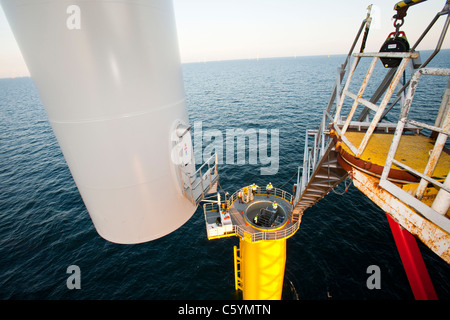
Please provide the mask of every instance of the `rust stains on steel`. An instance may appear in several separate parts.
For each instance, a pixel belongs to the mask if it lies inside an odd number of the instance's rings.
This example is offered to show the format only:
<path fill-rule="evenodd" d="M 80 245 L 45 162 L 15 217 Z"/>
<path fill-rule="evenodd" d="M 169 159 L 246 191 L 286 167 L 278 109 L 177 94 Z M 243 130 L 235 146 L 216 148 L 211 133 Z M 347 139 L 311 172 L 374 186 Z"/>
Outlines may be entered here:
<path fill-rule="evenodd" d="M 420 215 L 417 211 L 406 205 L 400 200 L 382 188 L 378 186 L 379 179 L 364 173 L 352 167 L 351 169 L 354 185 L 379 207 L 387 213 L 403 227 L 415 236 L 446 262 L 450 264 L 450 235 L 434 224 Z"/>

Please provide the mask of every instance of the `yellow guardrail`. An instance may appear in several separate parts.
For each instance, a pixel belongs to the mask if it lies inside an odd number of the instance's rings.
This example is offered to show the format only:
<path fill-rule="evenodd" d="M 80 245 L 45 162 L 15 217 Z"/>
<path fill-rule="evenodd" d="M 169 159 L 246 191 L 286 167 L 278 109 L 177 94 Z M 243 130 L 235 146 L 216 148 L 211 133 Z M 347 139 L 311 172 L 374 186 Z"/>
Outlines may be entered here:
<path fill-rule="evenodd" d="M 249 232 L 239 225 L 233 224 L 233 235 L 239 236 L 246 241 L 250 242 L 254 242 L 268 240 L 275 240 L 287 238 L 295 234 L 299 228 L 301 220 L 299 220 L 292 222 L 293 195 L 279 188 L 273 188 L 271 191 L 271 196 L 275 196 L 284 200 L 290 204 L 290 209 L 288 216 L 288 220 L 291 221 L 289 226 L 275 231 L 261 231 Z M 217 211 L 217 203 L 204 203 L 205 220 L 207 213 Z M 237 200 L 239 191 L 239 189 L 226 200 L 227 208 L 229 208 Z M 266 187 L 258 187 L 256 191 L 256 195 L 266 195 Z"/>

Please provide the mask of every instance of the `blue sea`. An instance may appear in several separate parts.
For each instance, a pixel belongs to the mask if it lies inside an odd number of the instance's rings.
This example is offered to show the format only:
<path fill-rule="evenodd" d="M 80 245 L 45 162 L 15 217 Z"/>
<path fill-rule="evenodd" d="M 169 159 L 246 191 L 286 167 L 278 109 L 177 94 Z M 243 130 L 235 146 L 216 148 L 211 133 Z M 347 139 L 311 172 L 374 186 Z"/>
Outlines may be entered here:
<path fill-rule="evenodd" d="M 208 300 L 237 299 L 234 288 L 233 246 L 238 244 L 238 237 L 207 241 L 203 212 L 200 207 L 190 220 L 173 233 L 148 243 L 133 245 L 120 245 L 105 241 L 96 232 L 56 141 L 38 94 L 31 78 L 0 79 L 0 299 L 81 300 L 128 300 L 149 299 L 172 300 Z M 265 177 L 260 174 L 261 164 L 220 164 L 220 187 L 231 194 L 242 186 L 254 183 L 265 186 L 269 181 L 291 193 L 298 166 L 302 164 L 305 131 L 317 128 L 329 99 L 336 75 L 336 68 L 345 61 L 345 55 L 335 55 L 191 63 L 182 65 L 190 123 L 202 121 L 203 130 L 217 129 L 224 133 L 227 128 L 279 130 L 279 169 L 277 174 Z M 283 300 L 414 300 L 413 296 L 384 213 L 352 185 L 343 195 L 344 185 L 338 188 L 305 212 L 299 231 L 287 241 L 287 258 Z M 439 299 L 450 299 L 450 266 L 423 245 L 419 244 Z M 367 268 L 374 264 L 380 268 L 381 289 L 367 288 Z M 68 289 L 66 283 L 69 275 L 66 268 L 76 264 L 81 270 L 80 289 Z M 450 67 L 450 50 L 443 50 L 429 66 L 434 67 Z M 447 81 L 425 82 L 424 92 L 443 92 Z M 436 102 L 430 99 L 420 100 L 423 105 L 417 112 L 425 118 L 429 116 L 427 108 L 440 101 L 440 93 Z M 373 75 L 381 82 L 382 68 Z M 431 53 L 423 51 L 422 62 Z"/>

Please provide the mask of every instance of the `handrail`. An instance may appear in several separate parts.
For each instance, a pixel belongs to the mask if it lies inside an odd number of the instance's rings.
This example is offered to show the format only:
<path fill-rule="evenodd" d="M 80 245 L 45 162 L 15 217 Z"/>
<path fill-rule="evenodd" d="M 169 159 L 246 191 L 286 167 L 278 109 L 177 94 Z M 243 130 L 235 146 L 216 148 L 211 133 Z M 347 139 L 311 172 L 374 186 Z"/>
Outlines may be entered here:
<path fill-rule="evenodd" d="M 233 224 L 233 233 L 248 241 L 253 242 L 261 241 L 266 240 L 274 240 L 286 238 L 292 236 L 298 229 L 300 225 L 300 219 L 291 224 L 289 227 L 285 227 L 279 230 L 271 231 L 261 231 L 249 232 L 242 226 Z M 274 195 L 280 197 L 289 203 L 291 203 L 291 211 L 288 215 L 288 219 L 292 220 L 292 209 L 293 195 L 281 189 L 277 188 L 272 188 L 271 195 Z M 226 200 L 227 207 L 230 207 L 236 200 L 240 189 L 232 194 L 230 198 Z M 204 205 L 205 219 L 206 217 L 206 212 L 215 210 L 216 203 L 205 203 Z M 267 190 L 266 187 L 258 187 L 256 193 L 257 194 L 263 194 Z M 251 185 L 247 187 L 249 187 L 249 191 L 251 191 Z"/>
<path fill-rule="evenodd" d="M 216 162 L 217 155 L 215 154 L 214 154 L 207 160 L 192 174 L 189 176 L 193 178 L 197 176 L 197 175 L 199 172 L 201 176 L 201 172 L 202 168 L 208 165 L 208 170 L 210 165 L 210 164 L 213 159 Z M 214 164 L 217 165 L 217 163 Z"/>
<path fill-rule="evenodd" d="M 303 159 L 303 167 L 299 165 L 298 172 L 298 177 L 296 186 L 295 205 L 298 202 L 309 181 L 311 176 L 329 144 L 330 138 L 327 131 L 329 122 L 332 118 L 330 114 L 336 102 L 336 106 L 339 105 L 342 93 L 341 88 L 341 83 L 344 78 L 348 64 L 358 41 L 364 29 L 365 31 L 361 46 L 360 53 L 363 53 L 365 44 L 372 20 L 371 15 L 372 4 L 367 9 L 368 11 L 366 16 L 361 23 L 360 27 L 355 37 L 344 62 L 337 70 L 337 74 L 335 83 L 325 111 L 322 120 L 320 127 L 315 137 L 315 142 L 313 148 L 310 148 L 308 144 L 308 131 L 306 132 L 304 158 Z M 312 165 L 310 160 L 311 150 L 314 150 L 314 159 Z M 317 149 L 318 145 L 320 152 L 318 156 Z M 300 172 L 302 169 L 302 175 L 300 179 Z M 334 110 L 335 113 L 336 108 Z"/>
<path fill-rule="evenodd" d="M 450 124 L 449 117 L 450 110 L 446 109 L 449 102 L 446 100 L 450 94 L 450 79 L 447 87 L 446 94 L 443 98 L 443 102 L 437 115 L 446 120 L 439 124 L 432 126 L 416 121 L 411 121 L 408 117 L 419 80 L 422 75 L 450 76 L 450 69 L 436 68 L 422 68 L 413 74 L 408 92 L 405 100 L 405 104 L 402 106 L 401 113 L 393 139 L 380 180 L 387 180 L 391 167 L 393 163 L 414 174 L 420 176 L 421 181 L 416 192 L 416 198 L 421 199 L 429 182 L 446 191 L 450 192 L 448 188 L 431 177 L 434 169 L 441 154 L 445 144 L 449 131 Z M 404 128 L 407 123 L 412 123 L 417 126 L 421 126 L 430 129 L 439 133 L 438 139 L 436 139 L 434 148 L 431 153 L 424 173 L 420 173 L 409 167 L 394 159 Z"/>
<path fill-rule="evenodd" d="M 340 86 L 341 82 L 344 77 L 346 68 L 351 57 L 355 47 L 361 35 L 364 28 L 365 28 L 365 34 L 363 37 L 361 48 L 361 53 L 364 49 L 365 45 L 364 46 L 365 41 L 364 38 L 366 38 L 369 31 L 372 19 L 371 16 L 371 10 L 372 6 L 370 5 L 367 9 L 368 11 L 366 16 L 361 23 L 360 27 L 355 37 L 348 53 L 344 62 L 337 70 L 337 78 L 332 91 L 327 107 L 326 112 L 331 112 L 331 110 L 335 100 L 339 100 L 340 92 Z"/>
<path fill-rule="evenodd" d="M 293 195 L 279 188 L 278 188 L 273 187 L 271 191 L 271 195 L 279 196 L 280 197 L 288 202 L 292 204 L 293 196 Z M 237 199 L 239 191 L 244 188 L 248 187 L 250 192 L 252 187 L 250 184 L 249 186 L 245 186 L 233 193 L 231 197 L 227 199 L 227 207 L 230 207 L 234 202 Z M 268 188 L 264 187 L 259 187 L 258 185 L 256 192 L 256 194 L 265 194 L 261 192 L 266 192 Z"/>
<path fill-rule="evenodd" d="M 188 181 L 188 185 L 184 189 L 185 194 L 189 194 L 190 197 L 193 202 L 198 205 L 199 201 L 205 197 L 205 191 L 209 188 L 211 188 L 218 178 L 218 167 L 217 154 L 214 154 L 201 165 L 195 172 L 191 174 L 187 174 Z M 198 194 L 194 195 L 194 190 L 200 187 L 202 191 Z M 206 166 L 208 168 L 204 174 L 202 173 L 202 169 Z M 208 183 L 205 188 L 204 181 L 208 180 Z M 212 165 L 213 159 L 214 161 Z"/>
<path fill-rule="evenodd" d="M 295 201 L 294 206 L 298 203 L 299 199 L 309 182 L 312 175 L 317 168 L 323 156 L 331 141 L 328 128 L 333 118 L 327 111 L 324 111 L 321 123 L 318 130 L 307 130 L 305 136 L 305 145 L 303 161 L 303 166 L 299 166 L 298 171 L 298 177 L 296 187 Z M 309 148 L 309 140 L 308 136 L 314 136 L 313 146 Z M 302 174 L 300 179 L 300 172 L 302 169 Z"/>
<path fill-rule="evenodd" d="M 431 177 L 444 147 L 450 128 L 450 111 L 448 105 L 450 98 L 450 79 L 438 115 L 442 120 L 436 122 L 434 126 L 418 121 L 407 119 L 419 80 L 422 75 L 450 76 L 450 69 L 436 68 L 420 68 L 411 76 L 410 83 L 404 102 L 393 139 L 380 180 L 379 185 L 396 196 L 404 202 L 420 212 L 429 219 L 445 230 L 450 230 L 450 222 L 443 218 L 448 210 L 448 205 L 438 204 L 442 201 L 436 199 L 445 198 L 450 191 L 450 178 L 444 184 Z M 376 113 L 366 132 L 359 146 L 354 146 L 344 134 L 359 103 L 362 103 L 361 95 L 364 90 L 375 62 L 381 55 L 377 54 L 355 54 L 355 60 L 343 91 L 342 97 L 338 104 L 332 125 L 343 144 L 349 148 L 358 159 L 367 147 L 368 142 L 378 125 L 388 101 L 392 95 L 395 88 L 406 65 L 410 59 L 415 57 L 418 53 L 391 54 L 404 57 L 395 74 L 388 90 L 380 105 L 375 109 Z M 394 159 L 403 131 L 407 128 L 407 125 L 412 125 L 430 130 L 438 135 L 424 172 L 419 172 Z M 413 196 L 402 190 L 395 187 L 387 179 L 393 163 L 414 175 L 419 177 L 420 183 Z M 374 58 L 358 94 L 350 94 L 347 90 L 358 60 L 361 56 L 369 56 Z M 425 192 L 429 182 L 439 189 L 441 196 L 436 198 L 431 207 L 420 202 Z M 345 96 L 351 97 L 355 101 L 342 127 L 337 126 Z M 436 208 L 440 208 L 438 212 Z"/>
<path fill-rule="evenodd" d="M 346 68 L 352 55 L 355 57 L 353 64 L 350 69 L 348 77 L 352 77 L 353 73 L 361 58 L 369 56 L 374 57 L 374 60 L 383 57 L 394 57 L 406 59 L 414 59 L 418 58 L 418 53 L 413 51 L 433 26 L 440 16 L 447 15 L 437 46 L 433 53 L 425 62 L 420 65 L 423 69 L 439 51 L 450 23 L 450 12 L 449 1 L 446 5 L 436 16 L 413 46 L 411 52 L 402 53 L 382 52 L 369 54 L 361 52 L 353 54 L 354 48 L 358 40 L 365 25 L 370 27 L 370 7 L 366 18 L 364 19 L 351 47 L 344 64 L 339 67 L 337 71 L 337 75 L 331 96 L 324 114 L 323 120 L 315 137 L 316 142 L 311 150 L 315 150 L 312 155 L 308 143 L 308 130 L 306 133 L 303 166 L 299 166 L 298 172 L 302 171 L 302 176 L 297 178 L 295 201 L 298 202 L 309 181 L 311 173 L 318 161 L 317 152 L 316 148 L 321 144 L 319 149 L 323 152 L 326 140 L 329 136 L 323 134 L 325 131 L 325 126 L 329 124 L 327 120 L 335 118 L 332 122 L 331 127 L 341 136 L 341 130 L 338 125 L 340 118 L 340 111 L 345 95 L 351 96 L 346 87 L 341 89 L 341 83 L 344 77 Z M 343 141 L 356 156 L 360 156 L 364 150 L 375 128 L 390 110 L 400 99 L 400 95 L 408 86 L 411 80 L 410 78 L 407 82 L 397 94 L 398 96 L 394 103 L 386 108 L 389 99 L 384 100 L 378 109 L 382 109 L 373 120 L 368 133 L 359 147 L 353 146 L 345 136 L 342 137 Z M 372 99 L 367 101 L 356 95 L 353 96 L 356 105 L 356 100 L 367 108 L 372 110 L 375 106 L 374 102 L 387 90 L 387 83 L 392 81 L 394 74 L 400 77 L 402 72 L 398 72 L 398 69 L 391 69 L 391 76 L 386 78 L 380 86 Z M 351 117 L 346 119 L 345 132 L 348 125 L 351 121 Z M 311 155 L 314 159 L 311 166 Z M 409 124 L 416 124 L 412 120 Z M 363 113 L 368 115 L 362 111 L 360 117 Z M 337 106 L 333 109 L 333 105 Z"/>
<path fill-rule="evenodd" d="M 360 157 L 364 151 L 383 114 L 386 107 L 410 59 L 418 57 L 418 53 L 365 53 L 363 54 L 355 54 L 355 58 L 348 78 L 343 90 L 343 94 L 336 108 L 336 112 L 334 116 L 333 127 L 339 134 L 345 144 L 349 147 L 356 157 Z M 380 57 L 395 57 L 402 58 L 400 65 L 397 69 L 389 87 L 382 101 L 379 106 L 376 106 L 376 112 L 359 146 L 355 146 L 345 139 L 345 133 L 348 126 L 352 119 L 358 105 L 364 101 L 361 101 L 361 97 L 367 85 L 376 63 Z M 356 67 L 361 57 L 373 57 L 372 63 L 361 86 L 359 93 L 356 95 L 348 93 L 348 88 L 352 79 Z M 338 128 L 337 123 L 339 120 L 345 96 L 355 99 L 342 130 Z"/>
<path fill-rule="evenodd" d="M 447 178 L 443 184 L 435 180 L 432 175 L 443 150 L 450 130 L 450 69 L 426 68 L 421 68 L 411 76 L 411 83 L 407 93 L 404 105 L 402 107 L 396 130 L 390 147 L 382 174 L 378 185 L 397 197 L 407 205 L 417 210 L 422 215 L 429 220 L 445 231 L 450 233 L 450 220 L 445 216 L 448 209 L 448 199 L 450 191 L 450 170 L 447 174 Z M 429 157 L 427 164 L 423 173 L 417 171 L 394 159 L 405 125 L 412 122 L 408 118 L 415 92 L 418 86 L 419 78 L 423 75 L 449 76 L 449 79 L 435 123 L 434 127 L 440 128 Z M 420 181 L 414 195 L 410 194 L 396 186 L 387 179 L 391 169 L 392 163 L 420 177 Z M 436 197 L 430 206 L 421 201 L 429 182 L 439 189 Z M 421 122 L 414 122 L 415 125 L 421 125 Z"/>
<path fill-rule="evenodd" d="M 383 52 L 379 53 L 357 53 L 353 54 L 355 58 L 350 69 L 348 77 L 343 89 L 336 97 L 336 106 L 332 115 L 328 107 L 324 112 L 321 123 L 317 130 L 307 130 L 305 137 L 305 145 L 302 172 L 302 177 L 298 179 L 296 195 L 295 198 L 296 206 L 311 179 L 331 141 L 328 128 L 331 127 L 337 134 L 345 145 L 358 157 L 363 153 L 371 136 L 379 124 L 382 114 L 400 79 L 407 64 L 411 58 L 417 58 L 419 53 L 398 53 Z M 372 103 L 362 98 L 364 92 L 376 64 L 380 57 L 402 58 L 402 63 L 397 69 L 393 77 L 392 84 L 383 99 L 379 107 Z M 351 124 L 356 108 L 361 104 L 367 106 L 377 112 L 366 131 L 364 138 L 359 146 L 354 146 L 345 135 L 345 133 Z M 363 57 L 373 57 L 372 62 L 357 95 L 348 91 L 352 79 L 359 61 Z M 348 116 L 346 118 L 342 128 L 339 127 L 342 108 L 344 104 L 344 100 L 346 96 L 353 98 L 354 102 Z M 310 136 L 314 137 L 311 147 L 309 142 Z M 336 83 L 339 83 L 339 75 Z M 336 86 L 340 89 L 340 84 Z"/>

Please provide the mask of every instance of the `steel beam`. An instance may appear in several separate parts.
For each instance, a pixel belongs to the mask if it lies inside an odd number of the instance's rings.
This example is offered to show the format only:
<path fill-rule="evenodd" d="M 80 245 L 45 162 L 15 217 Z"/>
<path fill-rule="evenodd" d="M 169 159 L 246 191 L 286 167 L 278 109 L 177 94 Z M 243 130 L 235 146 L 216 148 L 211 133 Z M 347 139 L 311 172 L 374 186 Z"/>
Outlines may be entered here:
<path fill-rule="evenodd" d="M 416 300 L 437 300 L 438 298 L 433 285 L 415 238 L 407 230 L 402 228 L 387 212 L 386 214 L 387 218 L 399 253 L 413 293 Z"/>

